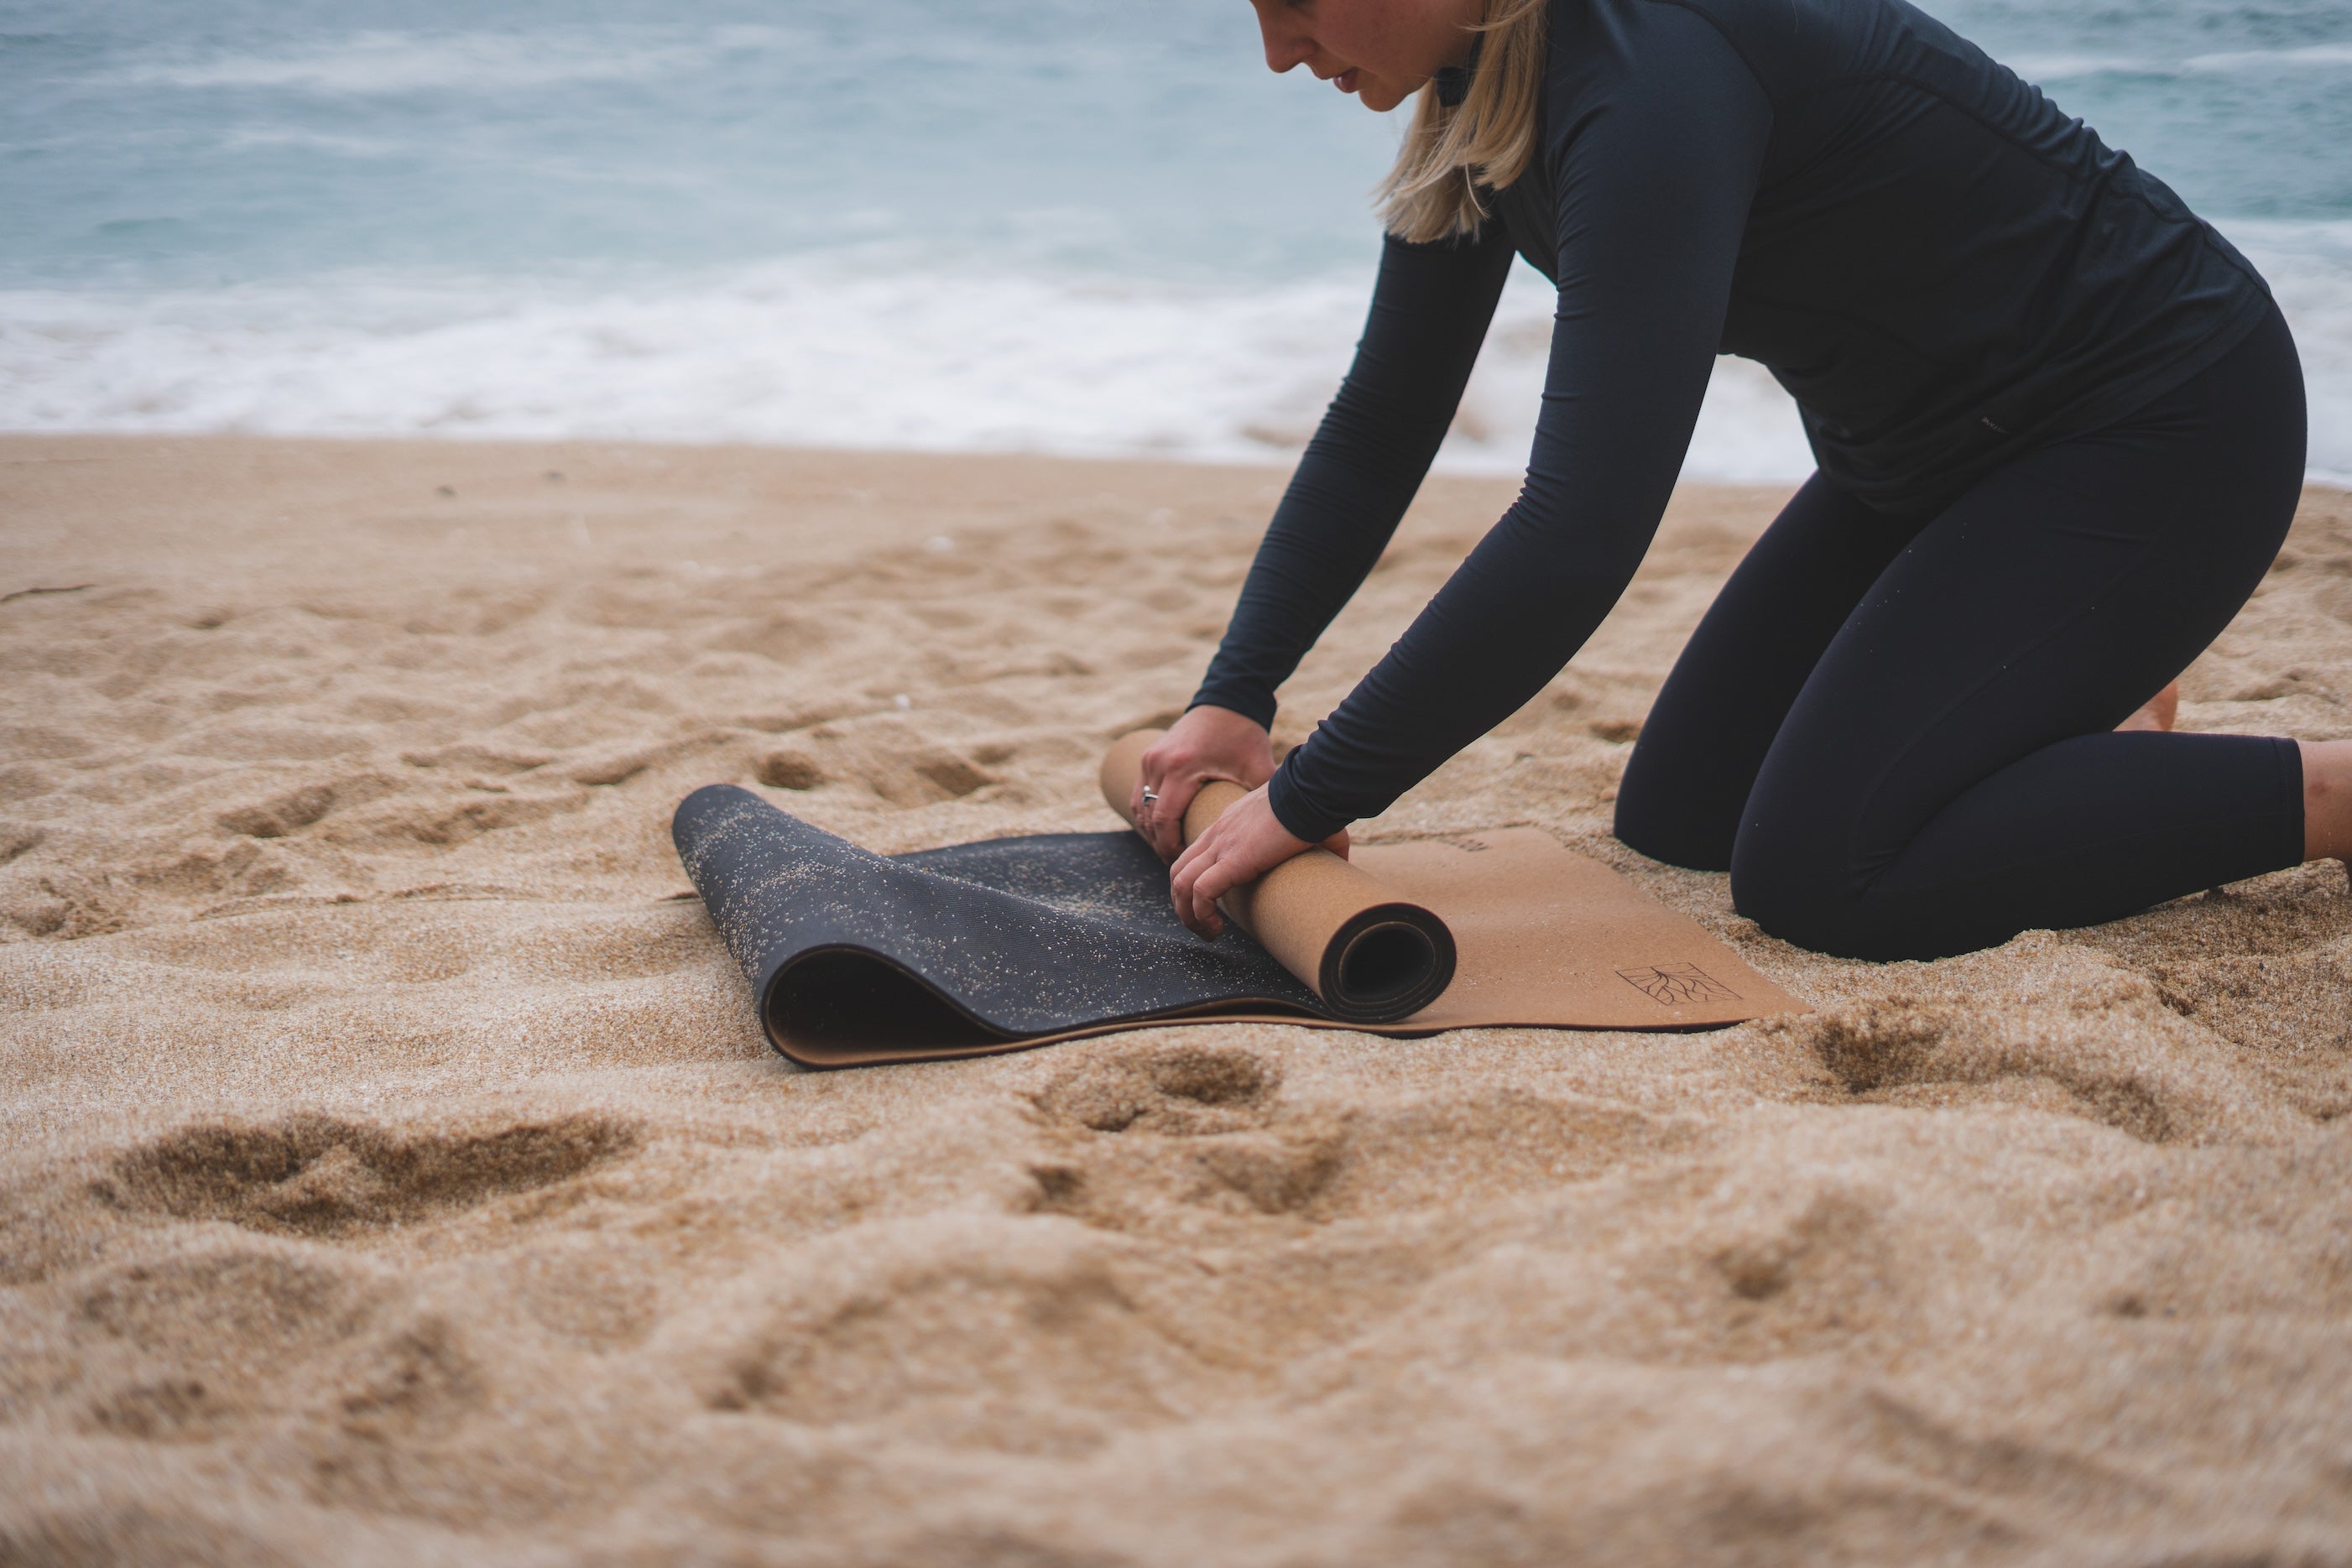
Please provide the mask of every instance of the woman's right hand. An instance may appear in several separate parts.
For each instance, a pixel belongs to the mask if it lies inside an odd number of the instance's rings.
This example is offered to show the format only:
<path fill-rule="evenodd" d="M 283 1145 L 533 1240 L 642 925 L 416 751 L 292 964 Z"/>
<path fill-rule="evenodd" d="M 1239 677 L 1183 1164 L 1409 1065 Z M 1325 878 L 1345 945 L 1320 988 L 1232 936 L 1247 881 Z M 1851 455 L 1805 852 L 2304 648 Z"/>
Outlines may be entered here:
<path fill-rule="evenodd" d="M 1139 831 L 1165 861 L 1173 862 L 1183 850 L 1182 827 L 1184 812 L 1203 782 L 1224 779 L 1251 790 L 1266 782 L 1276 771 L 1268 730 L 1249 718 L 1227 709 L 1202 705 L 1191 709 L 1142 755 L 1136 792 L 1130 800 L 1130 814 Z M 1147 789 L 1156 797 L 1150 802 L 1142 798 Z"/>

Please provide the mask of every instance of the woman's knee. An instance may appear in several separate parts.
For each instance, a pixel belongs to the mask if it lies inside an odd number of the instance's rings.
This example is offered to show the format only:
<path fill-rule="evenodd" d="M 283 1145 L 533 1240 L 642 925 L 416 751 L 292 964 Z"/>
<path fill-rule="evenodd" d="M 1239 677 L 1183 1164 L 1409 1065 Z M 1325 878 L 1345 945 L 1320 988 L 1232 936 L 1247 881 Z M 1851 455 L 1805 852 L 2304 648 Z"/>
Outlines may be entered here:
<path fill-rule="evenodd" d="M 1848 891 L 1852 885 L 1847 871 L 1835 856 L 1801 834 L 1766 830 L 1758 823 L 1738 835 L 1730 860 L 1730 883 L 1735 909 L 1773 936 L 1808 949 L 1843 956 L 1860 956 L 1845 952 L 1858 900 Z"/>
<path fill-rule="evenodd" d="M 1835 956 L 1882 962 L 1936 959 L 1994 944 L 2015 933 L 2012 929 L 1993 930 L 1979 915 L 1929 895 L 1893 891 L 1829 845 L 1790 836 L 1743 831 L 1734 852 L 1730 879 L 1735 909 L 1772 936 L 1807 950 Z"/>
<path fill-rule="evenodd" d="M 1703 756 L 1675 756 L 1679 749 L 1646 730 L 1635 746 L 1618 787 L 1612 830 L 1621 841 L 1655 861 L 1689 869 L 1719 872 L 1730 868 L 1740 804 L 1712 774 L 1716 760 Z"/>
<path fill-rule="evenodd" d="M 1850 833 L 1836 813 L 1827 812 L 1774 826 L 1768 815 L 1745 822 L 1731 856 L 1730 883 L 1735 909 L 1774 937 L 1809 950 L 1836 956 L 1881 960 L 1941 956 L 1925 951 L 1935 940 L 1903 900 L 1887 898 L 1868 867 L 1856 863 Z"/>
<path fill-rule="evenodd" d="M 1620 789 L 1614 810 L 1613 832 L 1620 841 L 1647 857 L 1668 864 L 1703 871 L 1721 871 L 1729 869 L 1736 821 L 1719 821 L 1668 790 L 1643 787 L 1629 777 Z"/>

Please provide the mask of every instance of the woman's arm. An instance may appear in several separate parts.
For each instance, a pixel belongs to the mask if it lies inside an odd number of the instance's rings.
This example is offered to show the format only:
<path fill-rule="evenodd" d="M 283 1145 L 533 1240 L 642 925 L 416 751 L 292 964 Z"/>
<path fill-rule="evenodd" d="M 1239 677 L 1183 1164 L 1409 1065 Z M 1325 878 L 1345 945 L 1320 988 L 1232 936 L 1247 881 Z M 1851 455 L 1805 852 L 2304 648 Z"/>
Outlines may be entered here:
<path fill-rule="evenodd" d="M 1291 839 L 1312 842 L 1376 812 L 1530 698 L 1575 653 L 1619 598 L 1649 545 L 1679 470 L 1720 340 L 1730 284 L 1772 117 L 1764 91 L 1727 42 L 1694 11 L 1664 4 L 1650 8 L 1643 71 L 1573 118 L 1549 152 L 1558 188 L 1559 298 L 1549 365 L 1528 477 L 1520 497 L 1382 661 L 1272 779 L 1265 805 Z"/>
<path fill-rule="evenodd" d="M 1387 240 L 1366 327 L 1352 366 L 1304 455 L 1263 539 L 1218 652 L 1191 706 L 1214 705 L 1270 727 L 1276 710 L 1276 690 L 1369 574 L 1422 482 L 1454 414 L 1486 333 L 1514 254 L 1498 223 L 1473 239 L 1423 245 Z"/>
<path fill-rule="evenodd" d="M 1181 815 L 1202 781 L 1222 777 L 1253 789 L 1265 783 L 1274 768 L 1267 733 L 1276 713 L 1276 690 L 1370 572 L 1423 480 L 1454 414 L 1514 255 L 1496 224 L 1477 238 L 1426 246 L 1387 240 L 1366 328 L 1350 371 L 1307 448 L 1258 550 L 1218 653 L 1184 717 L 1141 758 L 1131 819 L 1163 857 L 1173 860 L 1182 849 Z"/>

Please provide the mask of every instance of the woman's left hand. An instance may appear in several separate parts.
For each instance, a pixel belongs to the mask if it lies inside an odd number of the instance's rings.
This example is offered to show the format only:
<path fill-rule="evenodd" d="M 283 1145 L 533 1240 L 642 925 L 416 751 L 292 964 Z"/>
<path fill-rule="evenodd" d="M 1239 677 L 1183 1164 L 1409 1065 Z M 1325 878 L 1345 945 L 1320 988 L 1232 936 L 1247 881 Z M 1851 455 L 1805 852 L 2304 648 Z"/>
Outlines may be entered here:
<path fill-rule="evenodd" d="M 1273 814 L 1263 785 L 1227 808 L 1205 831 L 1181 852 L 1171 867 L 1171 893 L 1176 912 L 1190 929 L 1212 941 L 1220 935 L 1223 923 L 1215 901 L 1235 887 L 1255 880 L 1281 863 L 1315 846 L 1290 834 Z M 1336 853 L 1347 854 L 1345 832 L 1331 841 Z"/>

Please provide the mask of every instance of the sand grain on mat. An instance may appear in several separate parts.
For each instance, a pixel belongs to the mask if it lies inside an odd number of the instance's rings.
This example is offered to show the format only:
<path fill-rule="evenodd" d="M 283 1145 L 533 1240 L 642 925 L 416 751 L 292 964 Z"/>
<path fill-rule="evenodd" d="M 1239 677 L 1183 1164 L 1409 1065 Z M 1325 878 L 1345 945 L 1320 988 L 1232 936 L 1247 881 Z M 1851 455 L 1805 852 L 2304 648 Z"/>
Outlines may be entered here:
<path fill-rule="evenodd" d="M 1264 471 L 613 446 L 7 439 L 0 455 L 0 1563 L 950 1564 L 2352 1563 L 2352 896 L 2334 866 L 2282 873 L 2118 923 L 1931 965 L 1861 966 L 1794 952 L 1733 915 L 1723 878 L 1653 866 L 1606 836 L 1615 779 L 1678 644 L 1778 497 L 1686 488 L 1628 599 L 1570 671 L 1366 832 L 1376 839 L 1534 823 L 1692 914 L 1820 1012 L 1692 1037 L 1487 1032 L 1404 1042 L 1265 1026 L 1161 1029 L 976 1062 L 809 1076 L 773 1059 L 667 845 L 669 809 L 692 786 L 730 779 L 877 850 L 1112 825 L 1091 780 L 1108 737 L 1178 712 L 1213 645 L 1282 476 Z M 2184 683 L 2189 727 L 2352 735 L 2352 502 L 2315 490 L 2262 593 Z M 1505 484 L 1435 482 L 1356 602 L 1291 685 L 1277 737 L 1294 743 L 1389 642 L 1509 497 Z"/>

